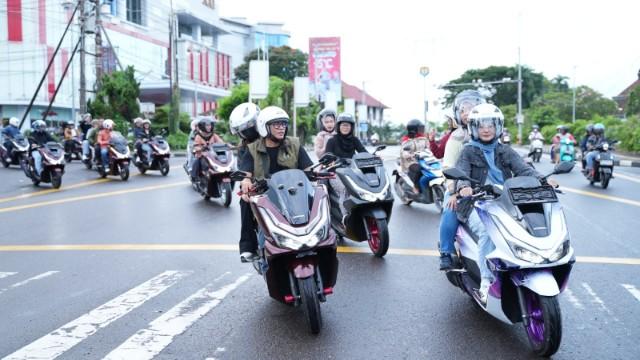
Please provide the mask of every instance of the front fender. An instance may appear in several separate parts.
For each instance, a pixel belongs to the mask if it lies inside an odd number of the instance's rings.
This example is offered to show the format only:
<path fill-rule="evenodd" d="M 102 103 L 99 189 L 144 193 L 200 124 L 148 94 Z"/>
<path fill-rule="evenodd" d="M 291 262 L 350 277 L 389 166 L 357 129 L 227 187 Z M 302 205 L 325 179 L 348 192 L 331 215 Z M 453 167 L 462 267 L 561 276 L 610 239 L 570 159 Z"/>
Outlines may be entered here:
<path fill-rule="evenodd" d="M 291 271 L 293 272 L 295 278 L 302 279 L 310 277 L 314 275 L 315 271 L 315 263 L 314 259 L 310 258 L 303 258 L 299 259 L 296 259 L 293 263 L 291 267 Z"/>
<path fill-rule="evenodd" d="M 559 294 L 560 290 L 554 277 L 550 271 L 546 270 L 541 270 L 543 271 L 520 272 L 512 274 L 511 278 L 516 286 L 523 286 L 540 295 L 545 296 L 555 296 Z"/>
<path fill-rule="evenodd" d="M 440 185 L 444 184 L 445 180 L 445 178 L 443 177 L 439 177 L 434 179 L 429 182 L 429 187 L 437 186 Z"/>
<path fill-rule="evenodd" d="M 600 171 L 605 174 L 611 175 L 612 173 L 612 168 L 610 167 L 600 167 Z"/>

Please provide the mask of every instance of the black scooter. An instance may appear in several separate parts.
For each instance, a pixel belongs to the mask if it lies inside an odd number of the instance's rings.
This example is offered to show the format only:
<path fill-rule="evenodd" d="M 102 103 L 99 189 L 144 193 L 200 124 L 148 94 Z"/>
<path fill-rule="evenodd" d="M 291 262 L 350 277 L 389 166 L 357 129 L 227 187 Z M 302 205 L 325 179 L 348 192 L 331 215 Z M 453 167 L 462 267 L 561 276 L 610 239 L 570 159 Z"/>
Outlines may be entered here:
<path fill-rule="evenodd" d="M 387 253 L 389 245 L 389 235 L 388 224 L 392 210 L 394 198 L 390 188 L 391 183 L 388 178 L 381 158 L 375 155 L 379 151 L 385 149 L 384 145 L 376 148 L 373 154 L 365 153 L 357 153 L 350 159 L 341 159 L 336 174 L 346 188 L 346 194 L 343 205 L 347 214 L 342 214 L 339 203 L 340 195 L 330 187 L 331 213 L 332 226 L 340 238 L 346 237 L 358 242 L 367 241 L 371 250 L 375 256 L 382 257 Z"/>
<path fill-rule="evenodd" d="M 590 183 L 590 185 L 593 185 L 598 182 L 604 190 L 609 186 L 610 181 L 613 176 L 614 161 L 614 157 L 611 151 L 612 150 L 611 145 L 615 144 L 618 141 L 614 141 L 610 143 L 604 142 L 595 147 L 594 151 L 598 152 L 594 160 L 594 169 L 593 176 L 589 173 L 584 174 L 587 179 Z M 585 167 L 586 165 L 586 158 L 585 160 Z"/>

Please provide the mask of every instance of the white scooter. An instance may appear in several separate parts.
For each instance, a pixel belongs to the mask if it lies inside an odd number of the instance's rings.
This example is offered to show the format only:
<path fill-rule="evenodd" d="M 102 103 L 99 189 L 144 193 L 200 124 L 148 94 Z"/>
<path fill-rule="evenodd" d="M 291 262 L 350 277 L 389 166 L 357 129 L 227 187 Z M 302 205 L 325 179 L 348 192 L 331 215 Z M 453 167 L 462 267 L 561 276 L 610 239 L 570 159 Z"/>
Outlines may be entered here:
<path fill-rule="evenodd" d="M 543 141 L 539 139 L 533 139 L 531 142 L 529 152 L 529 157 L 531 157 L 534 162 L 539 163 L 542 155 L 543 149 Z"/>
<path fill-rule="evenodd" d="M 546 176 L 542 181 L 534 177 L 518 177 L 506 180 L 503 186 L 474 186 L 474 196 L 463 198 L 458 205 L 458 214 L 465 214 L 465 209 L 477 212 L 496 248 L 487 255 L 486 261 L 495 278 L 489 289 L 486 303 L 482 301 L 478 292 L 480 277 L 478 265 L 478 239 L 465 222 L 458 230 L 456 237 L 456 253 L 454 257 L 455 269 L 445 272 L 448 280 L 472 297 L 479 307 L 494 317 L 508 324 L 523 323 L 533 351 L 540 356 L 550 356 L 558 350 L 561 341 L 562 321 L 558 296 L 566 287 L 575 258 L 563 210 L 556 196 L 558 191 L 546 183 Z M 457 168 L 443 170 L 446 178 L 456 180 L 473 181 Z M 563 162 L 555 167 L 553 174 L 569 173 L 575 163 Z"/>

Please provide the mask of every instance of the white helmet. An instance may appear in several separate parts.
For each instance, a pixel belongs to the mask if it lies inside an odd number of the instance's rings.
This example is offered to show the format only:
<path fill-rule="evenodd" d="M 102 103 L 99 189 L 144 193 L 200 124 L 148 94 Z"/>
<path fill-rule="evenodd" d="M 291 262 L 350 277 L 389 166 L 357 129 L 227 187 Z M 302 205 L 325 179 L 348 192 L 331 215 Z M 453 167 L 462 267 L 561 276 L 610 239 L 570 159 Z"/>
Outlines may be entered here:
<path fill-rule="evenodd" d="M 193 132 L 194 131 L 198 128 L 197 127 L 199 120 L 200 119 L 196 118 L 192 120 L 190 124 L 190 128 Z"/>
<path fill-rule="evenodd" d="M 258 106 L 250 102 L 246 102 L 235 107 L 232 112 L 229 119 L 229 127 L 232 134 L 240 136 L 241 138 L 251 142 L 256 140 L 259 136 L 256 127 L 257 120 L 260 110 Z"/>
<path fill-rule="evenodd" d="M 138 117 L 133 120 L 134 126 L 139 127 L 141 127 L 143 123 L 143 119 L 139 117 Z"/>
<path fill-rule="evenodd" d="M 14 117 L 11 117 L 9 121 L 9 124 L 13 126 L 18 127 L 20 122 L 18 118 Z"/>
<path fill-rule="evenodd" d="M 108 129 L 113 129 L 114 125 L 114 121 L 110 119 L 106 119 L 105 121 L 104 119 L 103 125 L 102 123 L 103 128 Z"/>
<path fill-rule="evenodd" d="M 473 140 L 479 141 L 479 128 L 486 126 L 493 126 L 496 131 L 494 140 L 500 137 L 503 131 L 504 125 L 504 117 L 500 109 L 494 105 L 485 103 L 475 106 L 471 111 L 468 118 L 469 124 L 470 135 Z"/>
<path fill-rule="evenodd" d="M 288 125 L 290 119 L 288 114 L 281 108 L 276 106 L 270 106 L 260 111 L 257 120 L 257 126 L 258 132 L 261 137 L 266 137 L 271 134 L 268 126 L 271 122 L 280 121 L 286 121 Z"/>
<path fill-rule="evenodd" d="M 142 119 L 141 124 L 143 127 L 146 123 L 147 124 L 151 125 L 151 121 L 148 119 Z"/>

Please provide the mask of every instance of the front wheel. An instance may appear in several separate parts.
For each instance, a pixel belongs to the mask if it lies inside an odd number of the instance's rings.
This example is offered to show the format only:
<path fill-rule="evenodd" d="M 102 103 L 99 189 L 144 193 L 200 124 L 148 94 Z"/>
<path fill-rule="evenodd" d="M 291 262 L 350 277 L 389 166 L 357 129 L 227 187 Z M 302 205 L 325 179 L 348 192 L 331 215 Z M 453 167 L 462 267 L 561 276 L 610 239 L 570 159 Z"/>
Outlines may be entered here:
<path fill-rule="evenodd" d="M 51 182 L 52 186 L 54 189 L 58 189 L 61 187 L 62 177 L 62 173 L 58 170 L 53 170 L 51 173 Z"/>
<path fill-rule="evenodd" d="M 525 307 L 529 321 L 529 325 L 524 327 L 533 351 L 539 356 L 548 357 L 556 353 L 560 345 L 562 336 L 562 323 L 560 307 L 556 296 L 548 297 L 537 294 L 527 289 L 525 295 Z"/>
<path fill-rule="evenodd" d="M 607 189 L 611 176 L 610 174 L 606 173 L 602 173 L 601 176 L 601 185 L 602 189 Z"/>
<path fill-rule="evenodd" d="M 368 217 L 366 222 L 369 236 L 368 243 L 371 250 L 376 257 L 383 257 L 387 253 L 389 245 L 389 234 L 388 227 L 386 219 L 377 219 L 372 217 Z"/>
<path fill-rule="evenodd" d="M 409 206 L 412 202 L 412 200 L 408 199 L 403 189 L 404 184 L 405 184 L 403 179 L 399 178 L 395 182 L 394 186 L 396 193 L 400 199 L 403 204 Z"/>
<path fill-rule="evenodd" d="M 317 283 L 315 280 L 314 276 L 303 279 L 298 279 L 298 286 L 302 304 L 311 333 L 316 334 L 320 332 L 322 325 L 322 320 L 319 296 Z"/>
<path fill-rule="evenodd" d="M 160 168 L 160 172 L 162 176 L 167 176 L 170 170 L 169 162 L 166 158 L 161 160 Z"/>
<path fill-rule="evenodd" d="M 231 203 L 232 197 L 232 189 L 231 184 L 230 182 L 226 182 L 222 184 L 221 190 L 223 199 L 224 203 L 223 203 L 225 207 L 229 207 Z"/>
<path fill-rule="evenodd" d="M 73 158 L 73 154 L 69 152 L 65 152 L 64 156 L 65 160 L 65 162 L 70 163 L 71 163 L 71 162 Z"/>
<path fill-rule="evenodd" d="M 432 188 L 434 205 L 435 205 L 438 211 L 438 212 L 442 213 L 443 212 L 444 192 L 444 187 L 441 185 L 436 185 L 436 186 Z"/>
<path fill-rule="evenodd" d="M 8 168 L 10 165 L 10 164 L 6 159 L 4 155 L 5 154 L 0 154 L 0 161 L 1 161 L 4 168 Z"/>
<path fill-rule="evenodd" d="M 120 177 L 122 181 L 127 181 L 130 175 L 129 166 L 124 164 L 121 164 L 119 165 L 120 169 Z"/>

